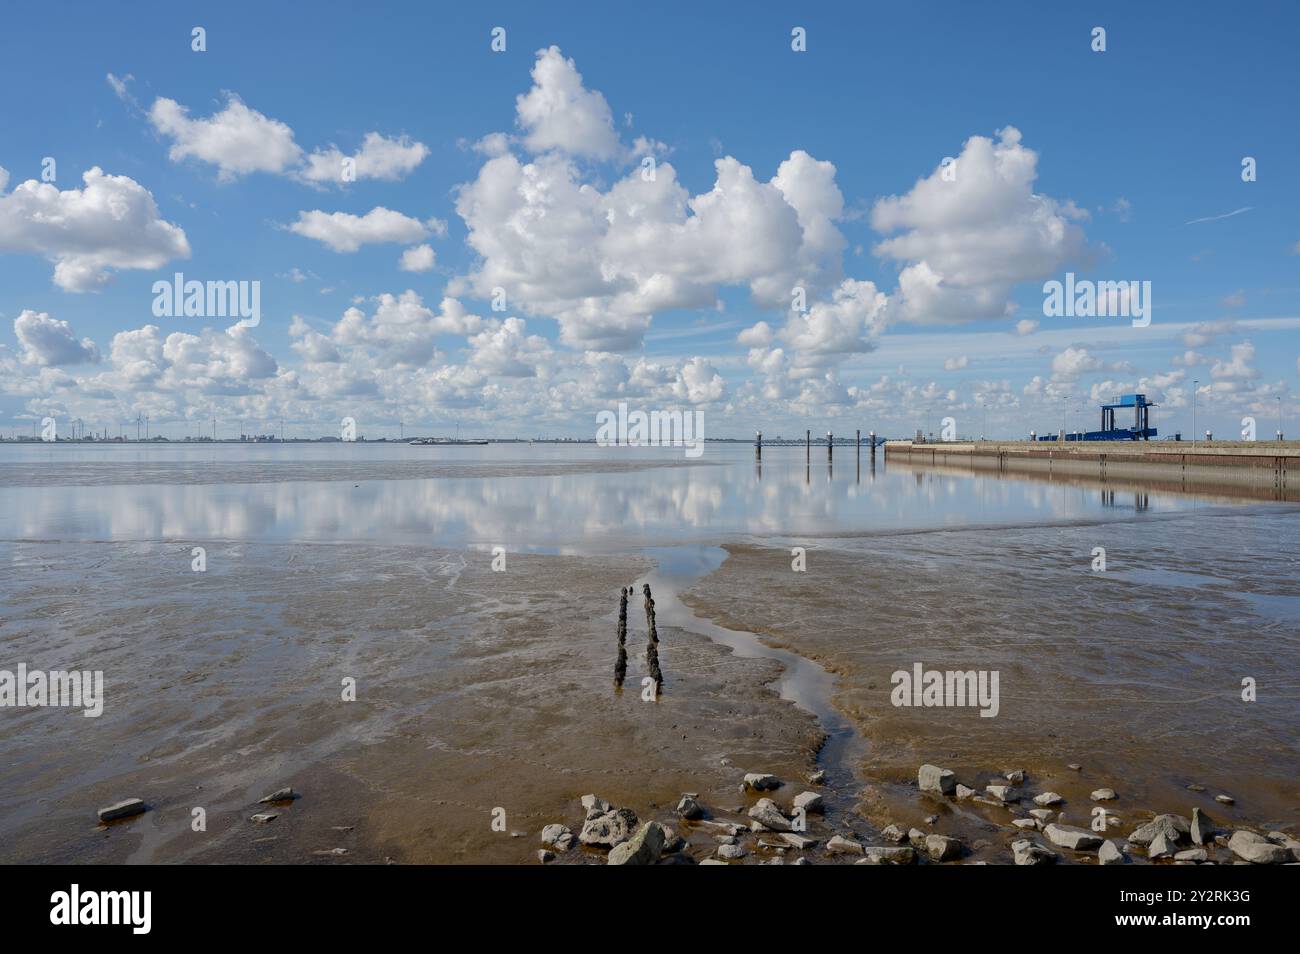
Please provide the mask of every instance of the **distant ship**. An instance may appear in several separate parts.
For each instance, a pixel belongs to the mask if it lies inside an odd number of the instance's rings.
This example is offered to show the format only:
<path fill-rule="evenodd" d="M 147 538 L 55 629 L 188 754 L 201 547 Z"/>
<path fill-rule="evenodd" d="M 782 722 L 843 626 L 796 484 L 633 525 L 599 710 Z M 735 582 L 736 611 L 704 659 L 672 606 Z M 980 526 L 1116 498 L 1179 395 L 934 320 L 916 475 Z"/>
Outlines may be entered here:
<path fill-rule="evenodd" d="M 413 439 L 407 443 L 412 446 L 426 446 L 430 445 L 445 446 L 478 446 L 490 444 L 487 439 L 464 439 L 442 438 L 424 438 L 422 439 Z"/>

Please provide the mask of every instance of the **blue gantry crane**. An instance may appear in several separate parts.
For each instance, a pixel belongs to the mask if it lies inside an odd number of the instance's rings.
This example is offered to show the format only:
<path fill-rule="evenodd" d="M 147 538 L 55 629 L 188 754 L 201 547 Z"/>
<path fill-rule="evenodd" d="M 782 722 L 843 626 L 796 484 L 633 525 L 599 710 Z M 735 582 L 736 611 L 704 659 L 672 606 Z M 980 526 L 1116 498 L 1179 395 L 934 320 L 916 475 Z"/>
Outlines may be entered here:
<path fill-rule="evenodd" d="M 1092 441 L 1149 440 L 1157 435 L 1157 429 L 1150 426 L 1150 409 L 1159 405 L 1147 400 L 1145 394 L 1138 393 L 1118 396 L 1110 403 L 1101 405 L 1101 430 L 1088 432 L 1067 433 L 1063 438 L 1067 441 Z M 1134 422 L 1132 427 L 1116 427 L 1115 414 L 1117 409 L 1132 409 L 1134 413 Z M 1054 435 L 1039 436 L 1039 441 L 1054 441 L 1059 439 Z"/>

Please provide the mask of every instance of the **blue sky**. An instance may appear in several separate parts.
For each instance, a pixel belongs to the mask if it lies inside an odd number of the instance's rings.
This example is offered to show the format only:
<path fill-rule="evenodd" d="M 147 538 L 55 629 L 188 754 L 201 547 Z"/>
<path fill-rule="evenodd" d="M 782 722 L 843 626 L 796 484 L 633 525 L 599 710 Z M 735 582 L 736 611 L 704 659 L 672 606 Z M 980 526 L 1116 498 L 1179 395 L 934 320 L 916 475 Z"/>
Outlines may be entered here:
<path fill-rule="evenodd" d="M 284 4 L 157 4 L 102 8 L 59 3 L 10 10 L 0 45 L 0 180 L 0 428 L 6 435 L 49 413 L 112 429 L 147 412 L 164 433 L 185 434 L 212 417 L 264 430 L 283 414 L 305 433 L 331 433 L 344 414 L 374 437 L 408 421 L 410 430 L 589 434 L 596 411 L 616 404 L 703 408 L 713 436 L 858 426 L 901 434 L 950 414 L 964 433 L 1004 436 L 1092 421 L 1099 396 L 1141 388 L 1161 402 L 1160 429 L 1189 431 L 1192 381 L 1199 380 L 1198 419 L 1226 436 L 1250 413 L 1270 435 L 1279 409 L 1299 428 L 1300 284 L 1294 36 L 1300 17 L 1292 4 L 999 4 L 996 14 L 967 3 L 819 6 L 752 4 L 740 18 L 721 5 L 659 4 L 617 12 L 603 5 L 461 7 L 425 4 L 314 4 L 310 18 Z M 261 282 L 261 324 L 233 330 L 220 318 L 154 316 L 152 284 L 180 270 L 188 279 Z M 1042 284 L 1070 271 L 1083 278 L 1150 282 L 1154 316 L 1145 329 L 1120 318 L 1045 317 Z M 303 170 L 310 155 L 354 155 L 370 133 L 400 155 L 380 178 L 313 181 Z M 645 155 L 676 188 L 635 192 Z M 426 245 L 434 267 L 406 272 L 398 259 Z M 937 168 L 955 156 L 957 188 L 945 193 Z M 52 230 L 40 216 L 77 207 L 67 224 Z M 791 315 L 790 290 L 806 288 L 808 312 Z M 117 200 L 129 203 L 128 224 L 105 222 Z M 243 142 L 231 103 L 253 113 Z M 92 189 L 81 177 L 95 166 L 112 179 Z M 807 52 L 790 49 L 794 26 L 807 29 Z M 1106 28 L 1106 52 L 1090 49 L 1092 27 Z M 191 50 L 192 27 L 206 29 L 207 52 Z M 40 183 L 44 157 L 57 160 L 55 182 Z M 1257 160 L 1257 181 L 1241 181 L 1245 156 Z M 506 29 L 506 51 L 489 49 L 495 26 Z M 492 310 L 490 288 L 504 288 L 508 307 Z M 338 252 L 355 235 L 381 239 Z M 357 221 L 381 208 L 398 219 Z"/>

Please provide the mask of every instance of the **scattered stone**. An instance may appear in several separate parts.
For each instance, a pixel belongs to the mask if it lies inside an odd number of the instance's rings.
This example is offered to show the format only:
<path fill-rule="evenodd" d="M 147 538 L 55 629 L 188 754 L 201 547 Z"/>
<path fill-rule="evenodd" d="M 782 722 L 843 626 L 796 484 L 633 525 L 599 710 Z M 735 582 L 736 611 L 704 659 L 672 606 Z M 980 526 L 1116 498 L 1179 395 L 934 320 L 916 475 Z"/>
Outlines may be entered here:
<path fill-rule="evenodd" d="M 827 842 L 826 847 L 827 852 L 831 854 L 865 854 L 864 847 L 858 842 L 839 835 L 835 835 Z"/>
<path fill-rule="evenodd" d="M 663 850 L 663 854 L 667 855 L 679 852 L 686 848 L 688 844 L 685 838 L 672 829 L 665 827 L 665 842 Z"/>
<path fill-rule="evenodd" d="M 923 764 L 918 771 L 918 785 L 921 791 L 950 796 L 955 794 L 956 778 L 952 771 L 929 764 Z"/>
<path fill-rule="evenodd" d="M 715 839 L 720 845 L 734 845 L 738 843 L 738 838 L 733 835 L 718 835 Z"/>
<path fill-rule="evenodd" d="M 130 798 L 97 810 L 97 814 L 100 822 L 108 822 L 140 814 L 146 811 L 146 804 L 140 798 Z"/>
<path fill-rule="evenodd" d="M 1212 820 L 1196 806 L 1193 811 L 1190 829 L 1190 836 L 1193 843 L 1197 845 L 1205 845 L 1213 840 L 1215 828 Z"/>
<path fill-rule="evenodd" d="M 1082 767 L 1079 763 L 1075 763 L 1068 764 L 1068 768 L 1077 772 L 1081 771 Z"/>
<path fill-rule="evenodd" d="M 1051 819 L 1057 813 L 1049 809 L 1043 808 L 1029 810 L 1029 814 L 1041 822 L 1045 823 Z"/>
<path fill-rule="evenodd" d="M 300 797 L 291 786 L 275 791 L 259 800 L 259 804 L 266 804 L 292 801 Z"/>
<path fill-rule="evenodd" d="M 1016 785 L 1023 784 L 1026 778 L 1026 774 L 1023 768 L 1004 772 L 1004 777 L 1011 783 Z"/>
<path fill-rule="evenodd" d="M 1023 830 L 1038 830 L 1041 826 L 1041 822 L 1033 818 L 1018 818 L 1012 820 L 1012 825 Z"/>
<path fill-rule="evenodd" d="M 1206 790 L 1205 786 L 1197 783 L 1192 783 L 1186 786 L 1187 790 L 1194 792 L 1203 792 Z"/>
<path fill-rule="evenodd" d="M 800 850 L 807 850 L 816 846 L 818 840 L 795 833 L 789 832 L 782 833 L 780 837 L 789 845 Z"/>
<path fill-rule="evenodd" d="M 985 790 L 990 796 L 999 801 L 1005 803 L 1019 801 L 1019 796 L 1015 794 L 1013 788 L 1008 785 L 988 785 Z"/>
<path fill-rule="evenodd" d="M 660 823 L 652 821 L 642 826 L 631 839 L 616 845 L 610 852 L 606 862 L 611 865 L 651 865 L 658 861 L 666 840 L 666 831 Z"/>
<path fill-rule="evenodd" d="M 572 832 L 567 826 L 560 824 L 549 824 L 542 829 L 541 838 L 543 844 L 561 851 L 566 851 L 573 847 L 575 838 Z"/>
<path fill-rule="evenodd" d="M 630 839 L 636 828 L 638 820 L 634 812 L 627 808 L 607 811 L 590 818 L 585 822 L 578 839 L 583 845 L 600 846 L 611 848 Z"/>
<path fill-rule="evenodd" d="M 1038 795 L 1033 798 L 1034 803 L 1042 807 L 1054 806 L 1064 803 L 1065 799 L 1060 794 L 1049 791 Z"/>
<path fill-rule="evenodd" d="M 539 849 L 537 852 L 537 857 L 540 863 L 545 864 L 549 863 L 555 860 L 556 856 L 553 852 L 545 849 Z"/>
<path fill-rule="evenodd" d="M 890 824 L 880 833 L 885 840 L 897 843 L 901 843 L 907 839 L 907 834 L 897 824 Z"/>
<path fill-rule="evenodd" d="M 861 849 L 865 857 L 856 863 L 861 864 L 910 864 L 916 861 L 916 853 L 911 847 L 869 846 Z"/>
<path fill-rule="evenodd" d="M 1176 862 L 1204 862 L 1208 860 L 1208 852 L 1203 848 L 1194 848 L 1176 852 L 1173 857 Z"/>
<path fill-rule="evenodd" d="M 726 862 L 719 859 L 709 857 L 711 858 L 706 858 L 699 862 L 700 865 L 726 865 Z"/>
<path fill-rule="evenodd" d="M 762 791 L 773 790 L 779 787 L 781 784 L 780 780 L 774 775 L 763 773 L 750 773 L 745 775 L 743 783 L 744 788 L 748 790 Z"/>
<path fill-rule="evenodd" d="M 748 816 L 768 829 L 784 832 L 791 831 L 792 827 L 789 821 L 771 799 L 766 797 L 758 800 L 749 810 Z"/>
<path fill-rule="evenodd" d="M 821 785 L 824 781 L 827 773 L 823 770 L 817 770 L 808 776 L 808 781 L 812 784 Z"/>
<path fill-rule="evenodd" d="M 793 801 L 793 805 L 795 809 L 802 809 L 807 814 L 824 812 L 824 804 L 823 797 L 819 794 L 812 792 L 805 792 L 795 797 Z"/>
<path fill-rule="evenodd" d="M 923 847 L 928 833 L 916 828 L 910 828 L 908 834 L 908 842 L 914 846 Z"/>
<path fill-rule="evenodd" d="M 1289 851 L 1257 834 L 1246 830 L 1238 830 L 1233 832 L 1229 840 L 1228 847 L 1238 858 L 1253 864 L 1281 864 L 1291 860 Z"/>
<path fill-rule="evenodd" d="M 937 823 L 940 817 L 936 814 L 932 814 L 925 817 L 924 822 L 928 825 L 933 825 Z"/>
<path fill-rule="evenodd" d="M 1216 801 L 1226 805 L 1231 805 L 1235 803 L 1235 799 L 1230 796 L 1223 794 L 1214 796 Z"/>
<path fill-rule="evenodd" d="M 1270 841 L 1281 846 L 1288 851 L 1293 862 L 1300 861 L 1300 842 L 1284 832 L 1270 832 L 1266 836 Z"/>
<path fill-rule="evenodd" d="M 961 842 L 955 838 L 938 834 L 931 834 L 926 837 L 925 846 L 928 856 L 932 861 L 941 862 L 952 860 L 960 856 L 962 851 Z"/>
<path fill-rule="evenodd" d="M 969 799 L 976 794 L 976 790 L 959 783 L 956 785 L 955 790 L 956 797 L 961 800 Z"/>
<path fill-rule="evenodd" d="M 718 848 L 718 856 L 723 859 L 730 860 L 737 860 L 746 857 L 748 853 L 746 849 L 739 845 L 723 845 Z"/>
<path fill-rule="evenodd" d="M 676 810 L 681 817 L 690 820 L 700 819 L 704 814 L 703 807 L 690 795 L 684 795 L 678 803 Z"/>
<path fill-rule="evenodd" d="M 1175 853 L 1174 842 L 1164 831 L 1156 834 L 1148 846 L 1147 855 L 1149 859 L 1153 860 L 1170 857 Z"/>
<path fill-rule="evenodd" d="M 1016 865 L 1039 865 L 1055 863 L 1059 859 L 1059 855 L 1027 839 L 1014 841 L 1011 846 Z"/>
<path fill-rule="evenodd" d="M 1107 788 L 1101 788 L 1092 792 L 1090 796 L 1091 800 L 1096 801 L 1108 801 L 1117 799 L 1117 795 L 1113 789 Z"/>
<path fill-rule="evenodd" d="M 611 811 L 612 807 L 609 803 L 593 794 L 588 794 L 581 797 L 581 803 L 586 813 L 586 820 L 590 820 L 598 816 Z"/>
<path fill-rule="evenodd" d="M 330 849 L 316 850 L 311 853 L 315 856 L 327 856 L 336 857 L 348 854 L 348 849 L 341 847 L 337 847 Z"/>
<path fill-rule="evenodd" d="M 1077 851 L 1088 851 L 1098 849 L 1105 839 L 1086 829 L 1053 823 L 1045 826 L 1044 831 L 1045 836 L 1055 845 Z"/>
<path fill-rule="evenodd" d="M 254 814 L 250 818 L 251 821 L 258 824 L 265 824 L 274 820 L 279 816 L 275 813 L 266 812 Z"/>
<path fill-rule="evenodd" d="M 1162 814 L 1156 816 L 1152 821 L 1140 827 L 1130 834 L 1128 840 L 1132 843 L 1149 846 L 1158 834 L 1164 834 L 1171 844 L 1176 844 L 1190 838 L 1190 823 L 1185 817 L 1171 814 Z"/>
<path fill-rule="evenodd" d="M 800 856 L 794 860 L 791 864 L 794 865 L 808 865 L 812 863 L 805 857 Z"/>
<path fill-rule="evenodd" d="M 1101 846 L 1098 853 L 1098 863 L 1101 865 L 1121 865 L 1126 863 L 1127 859 L 1117 841 L 1113 840 L 1106 840 Z"/>

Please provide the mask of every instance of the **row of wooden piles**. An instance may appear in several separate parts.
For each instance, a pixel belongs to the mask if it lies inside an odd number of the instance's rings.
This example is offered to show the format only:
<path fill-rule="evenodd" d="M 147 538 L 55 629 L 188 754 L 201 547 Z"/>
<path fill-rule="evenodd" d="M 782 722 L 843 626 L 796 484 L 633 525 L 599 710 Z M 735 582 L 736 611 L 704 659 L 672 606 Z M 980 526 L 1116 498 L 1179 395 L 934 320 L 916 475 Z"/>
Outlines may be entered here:
<path fill-rule="evenodd" d="M 647 670 L 654 681 L 656 696 L 662 688 L 663 678 L 657 651 L 659 641 L 657 633 L 655 613 L 655 605 L 649 584 L 643 584 L 644 607 L 646 615 L 648 634 L 646 657 Z M 627 665 L 626 643 L 628 602 L 633 593 L 632 587 L 620 588 L 620 602 L 617 631 L 618 651 L 615 669 L 615 686 L 621 687 L 626 677 Z"/>

